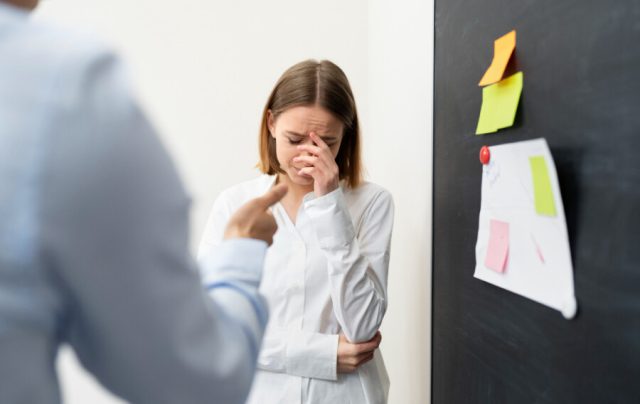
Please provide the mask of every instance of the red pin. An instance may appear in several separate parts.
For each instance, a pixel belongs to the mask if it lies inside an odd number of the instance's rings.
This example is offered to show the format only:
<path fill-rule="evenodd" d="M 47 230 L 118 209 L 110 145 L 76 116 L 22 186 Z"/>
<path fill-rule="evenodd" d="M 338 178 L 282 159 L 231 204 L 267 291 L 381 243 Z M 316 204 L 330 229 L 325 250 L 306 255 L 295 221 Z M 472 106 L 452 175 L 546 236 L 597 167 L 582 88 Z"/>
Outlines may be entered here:
<path fill-rule="evenodd" d="M 483 165 L 487 165 L 489 163 L 490 159 L 490 151 L 488 147 L 487 146 L 483 146 L 480 150 L 479 157 L 480 160 Z"/>

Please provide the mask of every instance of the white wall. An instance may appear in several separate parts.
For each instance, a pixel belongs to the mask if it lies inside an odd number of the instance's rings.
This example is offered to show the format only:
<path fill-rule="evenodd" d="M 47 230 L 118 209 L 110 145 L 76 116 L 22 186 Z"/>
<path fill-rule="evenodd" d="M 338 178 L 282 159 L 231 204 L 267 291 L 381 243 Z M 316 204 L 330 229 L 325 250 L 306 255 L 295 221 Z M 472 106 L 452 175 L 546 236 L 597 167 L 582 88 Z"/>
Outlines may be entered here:
<path fill-rule="evenodd" d="M 371 180 L 389 188 L 394 195 L 397 209 L 390 274 L 390 307 L 383 326 L 383 351 L 392 382 L 390 403 L 427 403 L 429 372 L 430 263 L 431 145 L 431 109 L 432 1 L 404 0 L 389 2 L 382 0 L 326 0 L 321 3 L 301 0 L 241 1 L 181 0 L 56 0 L 43 2 L 35 17 L 85 26 L 113 43 L 129 62 L 142 101 L 158 128 L 194 199 L 192 219 L 192 246 L 196 246 L 213 200 L 222 189 L 256 175 L 258 123 L 264 102 L 275 81 L 288 66 L 305 58 L 331 59 L 344 69 L 351 81 L 363 124 L 366 164 Z M 117 399 L 105 392 L 81 370 L 70 350 L 63 350 L 59 363 L 63 393 L 68 403 L 119 403 Z"/>
<path fill-rule="evenodd" d="M 428 403 L 430 398 L 431 316 L 431 280 L 432 124 L 433 18 L 433 0 L 371 0 L 369 12 L 369 120 L 365 152 L 371 177 L 389 189 L 394 196 L 396 212 L 389 282 L 389 307 L 382 327 L 384 355 L 392 381 L 389 403 L 401 404 Z"/>

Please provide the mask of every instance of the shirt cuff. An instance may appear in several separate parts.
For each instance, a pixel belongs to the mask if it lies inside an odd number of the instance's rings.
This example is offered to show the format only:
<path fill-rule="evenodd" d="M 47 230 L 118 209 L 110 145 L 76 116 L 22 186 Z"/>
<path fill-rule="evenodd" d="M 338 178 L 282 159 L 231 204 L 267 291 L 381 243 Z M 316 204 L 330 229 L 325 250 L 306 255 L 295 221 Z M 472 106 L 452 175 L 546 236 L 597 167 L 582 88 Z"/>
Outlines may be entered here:
<path fill-rule="evenodd" d="M 348 246 L 355 237 L 355 231 L 347 205 L 341 187 L 328 194 L 318 197 L 311 195 L 307 195 L 303 201 L 305 212 L 311 217 L 321 248 L 327 249 L 334 248 L 339 248 Z"/>
<path fill-rule="evenodd" d="M 201 259 L 201 274 L 205 285 L 221 281 L 238 281 L 252 285 L 251 286 L 258 287 L 262 277 L 264 261 L 268 246 L 266 242 L 254 239 L 243 238 L 237 239 L 225 240 L 214 248 Z"/>
<path fill-rule="evenodd" d="M 324 334 L 290 330 L 287 337 L 286 360 L 286 373 L 305 377 L 329 380 L 333 381 L 337 380 L 337 355 L 339 336 L 331 334 Z"/>

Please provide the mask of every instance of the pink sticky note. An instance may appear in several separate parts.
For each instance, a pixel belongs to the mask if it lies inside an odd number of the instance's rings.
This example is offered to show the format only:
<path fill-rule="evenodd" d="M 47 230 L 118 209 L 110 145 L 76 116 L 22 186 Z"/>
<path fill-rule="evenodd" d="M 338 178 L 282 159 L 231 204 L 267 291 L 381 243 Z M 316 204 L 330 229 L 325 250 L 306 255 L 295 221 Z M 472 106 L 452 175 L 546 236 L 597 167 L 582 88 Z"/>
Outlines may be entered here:
<path fill-rule="evenodd" d="M 490 224 L 490 232 L 489 241 L 485 263 L 486 267 L 498 272 L 503 273 L 506 268 L 509 246 L 509 223 L 491 219 Z"/>

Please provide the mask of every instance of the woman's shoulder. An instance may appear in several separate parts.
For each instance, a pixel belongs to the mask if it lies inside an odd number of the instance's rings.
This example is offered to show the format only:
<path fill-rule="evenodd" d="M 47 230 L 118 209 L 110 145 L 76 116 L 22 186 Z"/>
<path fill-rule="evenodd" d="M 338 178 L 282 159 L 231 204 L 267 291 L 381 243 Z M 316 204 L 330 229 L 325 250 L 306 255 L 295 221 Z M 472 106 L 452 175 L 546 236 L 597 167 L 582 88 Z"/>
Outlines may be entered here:
<path fill-rule="evenodd" d="M 264 174 L 252 179 L 238 183 L 222 191 L 218 199 L 231 206 L 240 206 L 249 200 L 264 194 L 273 184 L 275 180 L 275 176 Z"/>
<path fill-rule="evenodd" d="M 374 203 L 388 205 L 393 205 L 393 199 L 391 194 L 388 190 L 381 186 L 372 182 L 364 181 L 361 184 L 354 188 L 348 187 L 343 187 L 343 192 L 349 205 L 361 205 L 368 206 Z"/>
<path fill-rule="evenodd" d="M 352 198 L 361 199 L 368 199 L 366 200 L 375 199 L 381 197 L 387 198 L 391 198 L 390 192 L 383 187 L 377 184 L 367 181 L 363 181 L 361 184 L 354 188 L 348 187 L 343 188 L 345 196 Z"/>

